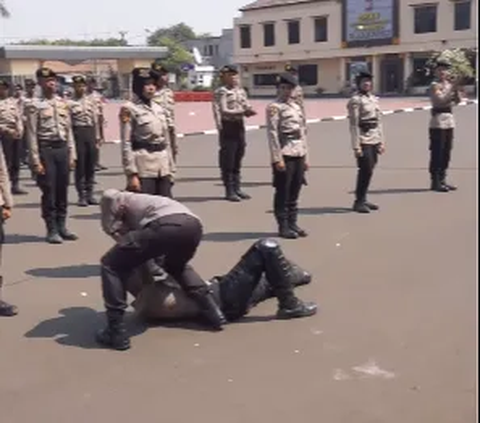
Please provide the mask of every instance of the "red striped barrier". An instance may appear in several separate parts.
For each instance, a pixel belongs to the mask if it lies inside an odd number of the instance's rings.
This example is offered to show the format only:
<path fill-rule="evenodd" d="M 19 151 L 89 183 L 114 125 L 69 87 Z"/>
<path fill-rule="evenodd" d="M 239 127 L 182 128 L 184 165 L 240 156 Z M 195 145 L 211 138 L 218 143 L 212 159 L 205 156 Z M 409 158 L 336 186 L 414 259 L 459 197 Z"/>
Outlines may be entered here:
<path fill-rule="evenodd" d="M 212 92 L 208 91 L 179 91 L 174 93 L 174 97 L 176 102 L 211 102 L 213 98 Z"/>

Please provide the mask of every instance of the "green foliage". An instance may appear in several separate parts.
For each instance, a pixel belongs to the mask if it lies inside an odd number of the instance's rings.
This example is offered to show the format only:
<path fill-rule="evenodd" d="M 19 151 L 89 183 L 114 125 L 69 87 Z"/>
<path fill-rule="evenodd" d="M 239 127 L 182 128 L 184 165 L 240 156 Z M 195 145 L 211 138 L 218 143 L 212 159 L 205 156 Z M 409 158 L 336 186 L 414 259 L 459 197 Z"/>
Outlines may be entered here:
<path fill-rule="evenodd" d="M 160 28 L 154 31 L 147 39 L 148 45 L 155 46 L 160 46 L 161 39 L 167 38 L 177 43 L 184 43 L 184 42 L 196 39 L 196 35 L 192 28 L 184 23 L 180 23 L 178 24 L 164 28 Z"/>
<path fill-rule="evenodd" d="M 448 49 L 441 52 L 434 52 L 427 63 L 427 66 L 434 67 L 437 60 L 444 60 L 450 63 L 452 67 L 451 69 L 451 73 L 454 78 L 461 83 L 467 81 L 471 80 L 475 73 L 475 70 L 473 66 L 473 61 L 477 50 L 453 49 Z"/>

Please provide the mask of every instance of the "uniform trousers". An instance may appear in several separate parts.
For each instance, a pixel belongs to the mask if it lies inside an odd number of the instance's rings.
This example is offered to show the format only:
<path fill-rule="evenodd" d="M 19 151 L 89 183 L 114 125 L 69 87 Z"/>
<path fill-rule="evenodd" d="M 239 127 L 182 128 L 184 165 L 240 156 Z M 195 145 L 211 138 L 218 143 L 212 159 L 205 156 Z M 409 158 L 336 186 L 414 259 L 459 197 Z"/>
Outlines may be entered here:
<path fill-rule="evenodd" d="M 172 182 L 170 176 L 154 178 L 139 178 L 141 186 L 141 192 L 146 194 L 163 196 L 165 197 L 172 198 Z"/>
<path fill-rule="evenodd" d="M 356 201 L 361 203 L 366 201 L 368 189 L 373 175 L 374 169 L 378 161 L 378 151 L 380 144 L 361 144 L 362 155 L 357 158 L 357 166 L 358 168 L 355 195 L 356 197 Z"/>
<path fill-rule="evenodd" d="M 239 184 L 240 182 L 242 161 L 245 154 L 246 147 L 245 128 L 243 120 L 231 121 L 223 120 L 219 136 L 220 145 L 219 156 L 219 165 L 221 172 L 223 182 L 225 186 Z"/>
<path fill-rule="evenodd" d="M 0 207 L 0 270 L 1 272 L 2 262 L 3 245 L 5 241 L 4 222 L 3 215 L 2 210 L 3 212 L 3 207 Z M 2 299 L 3 276 L 0 273 L 0 302 Z"/>
<path fill-rule="evenodd" d="M 12 186 L 14 188 L 18 187 L 22 155 L 22 139 L 15 139 L 5 134 L 2 138 L 2 144 L 9 175 Z"/>
<path fill-rule="evenodd" d="M 106 310 L 115 313 L 123 313 L 127 307 L 127 283 L 130 275 L 135 268 L 159 256 L 163 256 L 163 267 L 181 286 L 187 294 L 196 295 L 201 295 L 209 291 L 208 286 L 188 263 L 194 256 L 203 234 L 202 226 L 199 220 L 192 216 L 184 214 L 175 214 L 159 218 L 141 229 L 129 232 L 101 258 L 101 266 L 102 289 Z"/>
<path fill-rule="evenodd" d="M 274 168 L 273 183 L 275 189 L 274 196 L 274 213 L 276 218 L 279 223 L 288 220 L 295 220 L 298 213 L 298 199 L 305 180 L 305 157 L 297 157 L 283 156 L 283 160 L 285 164 L 285 168 L 282 172 Z"/>
<path fill-rule="evenodd" d="M 430 144 L 429 142 L 430 157 L 429 170 L 432 178 L 438 177 L 442 181 L 444 181 L 451 157 L 451 152 L 453 145 L 453 138 L 454 132 L 453 128 L 444 129 L 436 128 L 430 128 L 429 131 Z"/>
<path fill-rule="evenodd" d="M 39 141 L 39 149 L 40 159 L 45 171 L 44 175 L 37 175 L 37 184 L 42 191 L 41 204 L 42 217 L 48 226 L 53 225 L 66 219 L 67 215 L 70 162 L 68 146 L 65 141 L 60 140 L 53 142 L 45 142 Z"/>
<path fill-rule="evenodd" d="M 77 154 L 77 161 L 75 169 L 75 185 L 79 195 L 82 195 L 85 191 L 92 192 L 94 185 L 95 171 L 97 151 L 95 129 L 94 127 L 80 126 L 73 127 L 73 133 L 75 141 Z"/>

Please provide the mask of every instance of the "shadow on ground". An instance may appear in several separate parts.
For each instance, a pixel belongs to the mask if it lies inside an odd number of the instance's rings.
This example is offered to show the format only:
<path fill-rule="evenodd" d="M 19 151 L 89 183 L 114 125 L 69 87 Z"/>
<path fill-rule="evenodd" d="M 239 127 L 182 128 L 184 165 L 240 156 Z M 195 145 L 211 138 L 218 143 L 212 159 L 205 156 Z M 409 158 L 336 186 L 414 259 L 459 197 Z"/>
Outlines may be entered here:
<path fill-rule="evenodd" d="M 101 218 L 101 214 L 99 213 L 91 213 L 93 214 L 78 215 L 74 215 L 70 216 L 70 218 L 80 220 L 100 220 Z"/>
<path fill-rule="evenodd" d="M 340 207 L 310 207 L 308 208 L 300 208 L 298 212 L 301 215 L 330 215 L 350 213 L 352 212 L 352 208 Z M 267 213 L 269 214 L 273 214 L 273 210 L 268 210 Z"/>
<path fill-rule="evenodd" d="M 275 237 L 279 234 L 272 232 L 213 232 L 204 234 L 203 239 L 204 241 L 219 242 L 233 242 L 245 240 L 256 240 L 262 238 L 270 238 Z"/>
<path fill-rule="evenodd" d="M 181 196 L 177 197 L 174 197 L 175 200 L 182 203 L 200 203 L 214 201 L 223 201 L 224 199 L 223 197 L 219 196 Z"/>
<path fill-rule="evenodd" d="M 252 182 L 242 182 L 241 185 L 242 188 L 248 188 L 265 187 L 269 186 L 270 187 L 272 186 L 272 182 L 271 181 L 269 182 L 256 181 Z M 215 186 L 223 187 L 223 184 L 217 183 L 219 184 L 215 184 Z"/>
<path fill-rule="evenodd" d="M 392 188 L 390 189 L 381 189 L 371 190 L 370 189 L 369 194 L 375 195 L 392 194 L 409 194 L 430 192 L 430 189 L 426 188 Z M 354 192 L 350 192 L 350 194 L 354 194 Z"/>
<path fill-rule="evenodd" d="M 100 265 L 96 264 L 84 264 L 82 265 L 76 265 L 59 267 L 49 268 L 41 268 L 31 269 L 25 272 L 27 274 L 35 277 L 56 278 L 62 279 L 79 278 L 84 278 L 95 277 L 100 276 Z"/>
<path fill-rule="evenodd" d="M 45 242 L 45 238 L 40 236 L 35 235 L 15 234 L 7 234 L 5 239 L 5 243 L 11 245 L 29 243 L 34 243 Z"/>
<path fill-rule="evenodd" d="M 198 176 L 200 177 L 181 177 L 175 180 L 176 183 L 186 183 L 205 182 L 215 182 L 220 180 L 220 178 L 218 177 L 202 177 Z"/>
<path fill-rule="evenodd" d="M 59 310 L 59 316 L 42 321 L 24 335 L 27 338 L 50 338 L 60 345 L 76 347 L 86 349 L 103 349 L 95 341 L 95 332 L 105 326 L 105 313 L 101 312 L 85 307 L 71 307 Z M 148 327 L 129 315 L 126 320 L 129 337 L 133 337 L 142 334 Z"/>

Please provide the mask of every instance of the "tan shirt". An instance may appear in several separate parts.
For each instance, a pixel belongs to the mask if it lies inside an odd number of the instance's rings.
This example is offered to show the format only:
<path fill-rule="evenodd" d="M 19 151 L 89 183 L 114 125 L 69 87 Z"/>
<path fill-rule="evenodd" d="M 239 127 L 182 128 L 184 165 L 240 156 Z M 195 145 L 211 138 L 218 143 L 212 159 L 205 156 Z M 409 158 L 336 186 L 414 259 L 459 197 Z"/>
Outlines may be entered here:
<path fill-rule="evenodd" d="M 447 81 L 443 82 L 435 81 L 430 85 L 430 89 L 429 91 L 432 108 L 451 108 L 461 101 L 458 91 L 450 82 Z M 446 129 L 455 128 L 455 123 L 453 113 L 444 113 L 434 114 L 432 113 L 429 126 L 431 128 Z"/>
<path fill-rule="evenodd" d="M 137 99 L 125 103 L 120 110 L 120 134 L 122 149 L 122 161 L 125 173 L 128 176 L 135 174 L 142 178 L 172 176 L 175 172 L 175 165 L 169 139 L 167 119 L 166 113 L 163 107 L 152 101 L 150 107 Z M 158 144 L 164 147 L 163 151 L 150 152 L 145 149 L 141 149 L 134 151 L 132 148 L 132 142 L 136 142 L 152 144 Z"/>
<path fill-rule="evenodd" d="M 297 157 L 306 157 L 308 154 L 308 147 L 307 143 L 305 121 L 301 107 L 292 99 L 286 102 L 278 100 L 268 105 L 266 110 L 267 128 L 267 134 L 272 163 L 280 162 L 284 156 Z"/>
<path fill-rule="evenodd" d="M 11 184 L 7 167 L 3 150 L 3 146 L 0 142 L 0 206 L 2 207 L 11 208 L 13 205 L 13 200 L 11 192 Z"/>
<path fill-rule="evenodd" d="M 351 138 L 351 145 L 353 149 L 357 149 L 364 144 L 384 144 L 383 131 L 381 119 L 382 119 L 382 114 L 379 105 L 378 98 L 371 93 L 367 94 L 355 93 L 348 102 L 347 107 L 349 117 Z M 372 129 L 364 130 L 360 128 L 363 122 L 370 120 L 377 120 L 377 127 Z"/>
<path fill-rule="evenodd" d="M 239 86 L 230 88 L 226 86 L 221 86 L 215 90 L 212 107 L 213 107 L 213 113 L 218 131 L 222 128 L 222 120 L 232 121 L 233 120 L 243 120 L 245 112 L 252 109 L 245 90 Z"/>
<path fill-rule="evenodd" d="M 23 135 L 24 127 L 23 121 L 20 109 L 18 105 L 18 100 L 10 97 L 4 99 L 0 99 L 0 135 L 3 135 L 11 137 L 15 139 L 21 139 Z"/>
<path fill-rule="evenodd" d="M 305 109 L 304 102 L 304 93 L 303 88 L 299 85 L 297 85 L 294 90 L 292 94 L 293 99 L 300 107 L 304 116 L 305 121 L 306 119 Z"/>
<path fill-rule="evenodd" d="M 92 99 L 97 108 L 97 112 L 99 116 L 103 118 L 104 114 L 103 103 L 103 96 L 99 93 L 95 91 L 94 91 L 86 96 Z"/>
<path fill-rule="evenodd" d="M 167 118 L 167 122 L 169 127 L 175 127 L 175 106 L 174 91 L 167 87 L 164 87 L 157 91 L 153 100 L 165 109 Z"/>
<path fill-rule="evenodd" d="M 64 141 L 68 146 L 70 156 L 70 160 L 76 160 L 76 150 L 72 132 L 72 128 L 69 107 L 67 101 L 57 96 L 47 99 L 43 97 L 34 99 L 26 105 L 26 133 L 29 146 L 32 166 L 36 166 L 40 164 L 39 147 L 43 143 L 51 141 Z"/>

